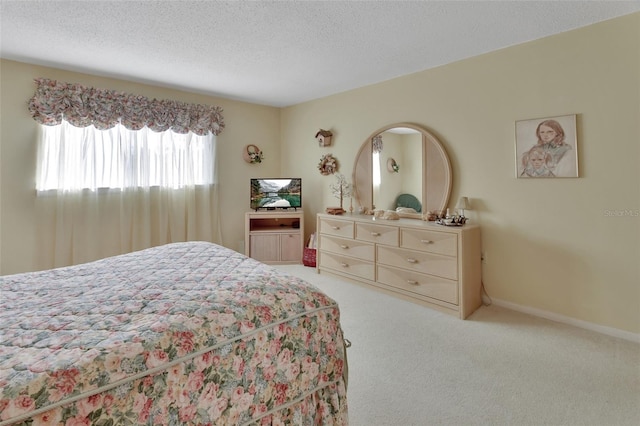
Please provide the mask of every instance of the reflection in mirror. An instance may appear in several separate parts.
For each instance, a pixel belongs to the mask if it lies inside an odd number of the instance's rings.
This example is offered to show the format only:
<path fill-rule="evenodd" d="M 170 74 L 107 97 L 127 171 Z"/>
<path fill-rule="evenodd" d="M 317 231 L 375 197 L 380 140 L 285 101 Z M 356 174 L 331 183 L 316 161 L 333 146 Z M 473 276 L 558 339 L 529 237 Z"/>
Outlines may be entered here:
<path fill-rule="evenodd" d="M 355 198 L 359 206 L 370 209 L 396 210 L 399 206 L 416 210 L 415 215 L 405 215 L 405 217 L 421 218 L 423 212 L 445 210 L 448 202 L 452 184 L 451 169 L 448 156 L 441 143 L 429 131 L 408 123 L 401 123 L 383 128 L 373 133 L 363 144 L 356 158 L 353 177 Z M 397 171 L 387 167 L 391 158 L 398 164 Z"/>
<path fill-rule="evenodd" d="M 418 131 L 408 128 L 394 128 L 380 134 L 382 141 L 382 151 L 376 152 L 375 148 L 372 156 L 373 168 L 373 204 L 375 208 L 387 210 L 396 210 L 396 199 L 403 194 L 409 194 L 414 196 L 417 201 L 422 199 L 422 136 Z M 397 164 L 402 164 L 402 169 L 398 168 L 398 172 L 389 171 L 387 166 L 388 159 L 395 159 Z M 421 210 L 421 202 L 413 207 L 419 214 Z"/>

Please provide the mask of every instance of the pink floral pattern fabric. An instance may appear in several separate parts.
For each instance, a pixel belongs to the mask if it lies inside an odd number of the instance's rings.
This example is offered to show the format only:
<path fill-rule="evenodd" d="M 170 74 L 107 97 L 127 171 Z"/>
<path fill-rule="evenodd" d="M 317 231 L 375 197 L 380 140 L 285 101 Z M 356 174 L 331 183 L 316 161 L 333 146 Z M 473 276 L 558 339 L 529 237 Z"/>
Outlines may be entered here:
<path fill-rule="evenodd" d="M 35 425 L 169 425 L 303 424 L 347 425 L 346 356 L 337 303 L 310 284 L 226 248 L 205 241 L 170 244 L 76 266 L 0 277 L 0 391 L 0 424 Z"/>
<path fill-rule="evenodd" d="M 157 133 L 169 130 L 182 134 L 190 132 L 203 136 L 210 132 L 217 136 L 225 127 L 221 107 L 186 103 L 178 101 L 150 99 L 143 96 L 84 86 L 76 83 L 67 83 L 49 79 L 40 78 L 35 80 L 37 87 L 34 96 L 30 99 L 28 108 L 34 120 L 43 125 L 58 125 L 64 120 L 77 127 L 85 127 L 93 125 L 100 130 L 110 129 L 120 122 L 129 130 L 139 130 L 146 126 Z"/>

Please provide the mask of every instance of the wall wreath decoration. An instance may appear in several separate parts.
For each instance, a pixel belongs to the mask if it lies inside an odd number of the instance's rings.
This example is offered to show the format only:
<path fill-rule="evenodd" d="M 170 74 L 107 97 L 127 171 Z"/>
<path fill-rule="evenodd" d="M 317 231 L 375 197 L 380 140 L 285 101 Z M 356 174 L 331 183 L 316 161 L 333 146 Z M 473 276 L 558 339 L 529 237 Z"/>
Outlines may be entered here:
<path fill-rule="evenodd" d="M 398 173 L 399 171 L 399 166 L 394 158 L 389 158 L 387 161 L 387 169 L 388 171 L 394 173 L 392 172 Z"/>
<path fill-rule="evenodd" d="M 252 164 L 261 163 L 264 158 L 262 151 L 255 145 L 251 144 L 246 146 L 243 153 L 243 157 L 245 161 Z"/>
<path fill-rule="evenodd" d="M 322 156 L 318 165 L 319 170 L 322 175 L 327 175 L 334 174 L 338 169 L 338 163 L 336 158 L 331 154 L 327 154 Z"/>

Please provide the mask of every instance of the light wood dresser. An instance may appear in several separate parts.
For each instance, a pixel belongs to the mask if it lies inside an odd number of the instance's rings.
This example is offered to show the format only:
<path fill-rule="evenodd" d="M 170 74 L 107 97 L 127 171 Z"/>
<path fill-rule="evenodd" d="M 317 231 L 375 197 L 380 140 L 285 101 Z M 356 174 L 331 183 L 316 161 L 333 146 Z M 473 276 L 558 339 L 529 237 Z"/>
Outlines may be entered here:
<path fill-rule="evenodd" d="M 465 319 L 481 305 L 481 238 L 479 225 L 467 224 L 461 227 L 449 227 L 415 219 L 385 220 L 366 215 L 348 214 L 336 216 L 321 213 L 317 215 L 318 250 L 317 255 L 317 272 L 334 274 L 352 281 L 370 286 L 382 291 Z"/>

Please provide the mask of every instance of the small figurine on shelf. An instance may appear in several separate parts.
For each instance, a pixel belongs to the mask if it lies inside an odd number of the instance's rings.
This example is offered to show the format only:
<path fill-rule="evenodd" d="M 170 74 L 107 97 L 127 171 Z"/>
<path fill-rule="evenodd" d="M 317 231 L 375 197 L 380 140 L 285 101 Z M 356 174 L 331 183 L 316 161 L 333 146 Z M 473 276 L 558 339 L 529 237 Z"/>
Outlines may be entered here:
<path fill-rule="evenodd" d="M 455 215 L 450 216 L 448 214 L 447 217 L 438 219 L 436 220 L 436 224 L 438 224 L 446 226 L 462 226 L 466 223 L 467 219 L 463 216 Z"/>
<path fill-rule="evenodd" d="M 431 211 L 428 211 L 422 215 L 422 220 L 427 221 L 435 221 L 440 218 L 439 217 L 438 212 L 433 210 L 429 210 Z"/>

